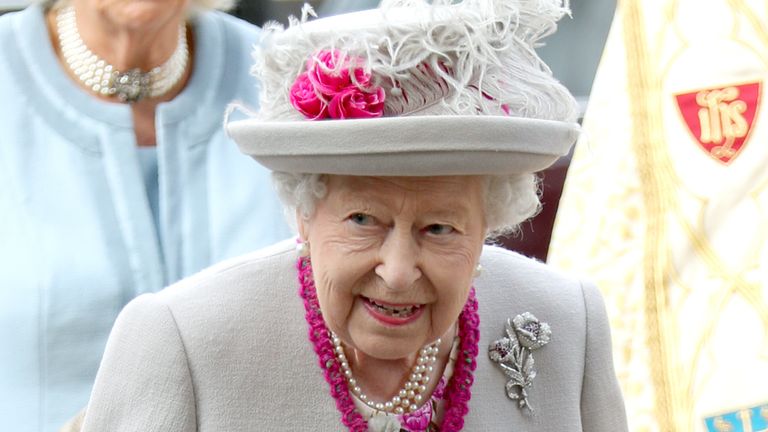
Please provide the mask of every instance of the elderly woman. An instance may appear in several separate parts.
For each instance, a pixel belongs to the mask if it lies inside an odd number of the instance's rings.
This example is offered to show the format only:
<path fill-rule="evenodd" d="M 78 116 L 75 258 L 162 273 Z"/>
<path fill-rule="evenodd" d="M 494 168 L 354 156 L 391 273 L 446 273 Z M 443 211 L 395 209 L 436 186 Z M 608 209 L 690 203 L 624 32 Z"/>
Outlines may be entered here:
<path fill-rule="evenodd" d="M 292 235 L 270 183 L 268 170 L 253 165 L 225 135 L 220 125 L 227 105 L 233 98 L 257 104 L 254 82 L 247 72 L 252 44 L 258 41 L 258 28 L 209 8 L 228 6 L 216 0 L 109 1 L 99 0 L 63 0 L 48 4 L 35 4 L 22 11 L 0 16 L 0 420 L 0 430 L 18 432 L 55 430 L 86 405 L 110 329 L 123 306 L 138 294 L 152 292 L 223 259 L 255 250 Z"/>
<path fill-rule="evenodd" d="M 113 330 L 85 417 L 84 431 L 335 431 L 561 431 L 613 432 L 626 430 L 625 413 L 612 366 L 609 331 L 601 296 L 594 286 L 561 274 L 510 251 L 483 244 L 488 236 L 509 231 L 539 208 L 534 173 L 566 153 L 578 135 L 572 98 L 550 75 L 531 48 L 542 35 L 548 34 L 565 11 L 557 1 L 466 0 L 462 3 L 403 0 L 384 3 L 381 9 L 308 22 L 295 20 L 289 30 L 273 29 L 256 56 L 262 103 L 257 118 L 231 122 L 228 129 L 243 151 L 272 170 L 281 196 L 298 223 L 299 237 L 221 264 L 155 294 L 141 296 L 126 307 Z"/>

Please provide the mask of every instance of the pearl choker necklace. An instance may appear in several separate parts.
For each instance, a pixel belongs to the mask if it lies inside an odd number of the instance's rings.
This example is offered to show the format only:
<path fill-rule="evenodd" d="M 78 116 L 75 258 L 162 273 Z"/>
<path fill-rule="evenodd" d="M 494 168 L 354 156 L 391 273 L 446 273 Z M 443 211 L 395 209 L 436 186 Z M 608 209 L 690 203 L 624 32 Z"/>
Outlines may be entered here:
<path fill-rule="evenodd" d="M 426 390 L 426 385 L 430 380 L 430 376 L 439 351 L 439 346 L 441 342 L 439 338 L 433 343 L 422 348 L 408 380 L 400 391 L 390 400 L 386 402 L 375 402 L 362 392 L 353 376 L 339 338 L 331 331 L 331 339 L 342 371 L 352 392 L 364 403 L 375 410 L 398 414 L 416 411 L 419 403 L 424 399 L 422 395 Z"/>
<path fill-rule="evenodd" d="M 186 36 L 186 28 L 184 24 L 180 24 L 177 46 L 170 58 L 163 64 L 152 69 L 148 72 L 143 72 L 137 68 L 123 72 L 119 71 L 94 54 L 84 43 L 77 29 L 74 7 L 69 6 L 62 9 L 57 16 L 57 30 L 60 47 L 64 60 L 76 77 L 92 91 L 102 96 L 117 97 L 121 102 L 133 103 L 146 98 L 155 98 L 165 94 L 178 83 L 183 76 L 189 62 L 189 53 Z"/>

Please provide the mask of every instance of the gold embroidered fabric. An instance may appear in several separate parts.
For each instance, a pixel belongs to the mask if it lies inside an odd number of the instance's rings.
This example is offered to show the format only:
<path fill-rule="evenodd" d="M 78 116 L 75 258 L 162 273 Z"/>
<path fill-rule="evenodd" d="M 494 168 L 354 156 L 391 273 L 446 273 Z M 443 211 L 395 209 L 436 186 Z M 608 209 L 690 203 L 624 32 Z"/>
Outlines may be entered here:
<path fill-rule="evenodd" d="M 556 266 L 585 274 L 602 288 L 611 319 L 616 367 L 625 396 L 631 431 L 758 431 L 768 420 L 768 410 L 746 409 L 768 405 L 768 106 L 764 103 L 768 74 L 768 4 L 765 0 L 620 0 L 583 123 L 589 140 L 576 149 L 559 207 L 548 261 Z M 721 415 L 738 411 L 740 421 Z"/>

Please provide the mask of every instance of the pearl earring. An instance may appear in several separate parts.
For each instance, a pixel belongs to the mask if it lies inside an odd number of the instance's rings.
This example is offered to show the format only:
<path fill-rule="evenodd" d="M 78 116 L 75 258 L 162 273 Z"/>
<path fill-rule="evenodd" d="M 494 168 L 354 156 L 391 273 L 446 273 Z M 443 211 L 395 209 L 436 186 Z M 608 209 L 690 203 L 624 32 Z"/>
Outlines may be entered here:
<path fill-rule="evenodd" d="M 483 268 L 481 264 L 477 264 L 477 265 L 474 270 L 474 277 L 479 277 L 481 274 L 483 270 Z"/>
<path fill-rule="evenodd" d="M 297 253 L 299 257 L 307 257 L 311 254 L 310 253 L 309 241 L 302 241 L 298 243 L 297 243 L 296 247 Z"/>

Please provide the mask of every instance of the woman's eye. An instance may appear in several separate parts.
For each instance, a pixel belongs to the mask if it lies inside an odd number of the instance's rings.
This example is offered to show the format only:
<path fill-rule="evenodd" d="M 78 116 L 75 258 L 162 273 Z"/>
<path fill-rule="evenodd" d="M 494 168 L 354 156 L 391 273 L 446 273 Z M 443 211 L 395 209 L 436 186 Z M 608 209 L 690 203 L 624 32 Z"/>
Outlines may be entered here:
<path fill-rule="evenodd" d="M 449 234 L 455 231 L 452 226 L 443 224 L 431 224 L 424 229 L 430 234 L 437 235 L 442 235 Z"/>
<path fill-rule="evenodd" d="M 375 224 L 375 219 L 371 216 L 366 214 L 360 213 L 355 213 L 349 217 L 349 220 L 358 225 L 367 226 Z"/>

